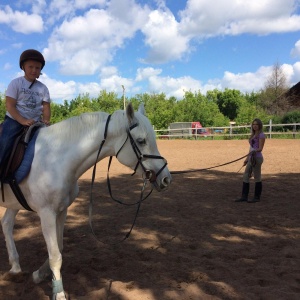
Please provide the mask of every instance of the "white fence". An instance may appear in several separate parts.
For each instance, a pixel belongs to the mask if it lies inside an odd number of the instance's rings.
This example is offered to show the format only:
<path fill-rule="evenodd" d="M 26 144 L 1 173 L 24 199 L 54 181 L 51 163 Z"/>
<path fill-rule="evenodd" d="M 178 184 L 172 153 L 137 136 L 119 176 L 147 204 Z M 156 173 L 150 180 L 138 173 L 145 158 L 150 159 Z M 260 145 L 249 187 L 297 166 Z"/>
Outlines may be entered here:
<path fill-rule="evenodd" d="M 208 138 L 213 139 L 219 137 L 223 137 L 224 139 L 237 138 L 245 138 L 249 137 L 251 130 L 251 126 L 247 125 L 239 126 L 232 125 L 225 127 L 206 127 L 207 134 L 199 134 L 194 130 L 195 128 L 166 129 L 162 130 L 155 130 L 157 137 L 161 139 L 182 138 L 192 138 L 199 139 Z M 263 130 L 268 138 L 300 138 L 300 123 L 284 124 L 272 124 L 272 120 L 270 120 L 269 124 L 263 126 Z M 190 133 L 193 131 L 194 133 Z"/>

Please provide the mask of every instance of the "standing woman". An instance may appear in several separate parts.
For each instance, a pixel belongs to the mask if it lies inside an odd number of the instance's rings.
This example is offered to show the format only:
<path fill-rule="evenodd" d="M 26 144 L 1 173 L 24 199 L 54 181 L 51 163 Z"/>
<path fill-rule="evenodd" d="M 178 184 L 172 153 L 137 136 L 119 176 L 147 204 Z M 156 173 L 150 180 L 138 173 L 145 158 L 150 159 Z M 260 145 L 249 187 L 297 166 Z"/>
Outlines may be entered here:
<path fill-rule="evenodd" d="M 241 198 L 238 199 L 234 202 L 242 202 L 246 201 L 249 203 L 254 203 L 260 201 L 260 198 L 262 191 L 261 167 L 263 162 L 263 158 L 262 151 L 264 147 L 265 141 L 265 136 L 262 130 L 263 129 L 263 125 L 261 120 L 257 118 L 253 120 L 251 127 L 251 135 L 249 139 L 250 149 L 249 154 L 245 160 L 243 165 L 246 165 L 245 171 L 243 175 L 243 181 L 242 194 Z M 249 181 L 253 174 L 254 176 L 255 184 L 255 188 L 254 197 L 250 200 L 248 200 L 249 188 Z"/>

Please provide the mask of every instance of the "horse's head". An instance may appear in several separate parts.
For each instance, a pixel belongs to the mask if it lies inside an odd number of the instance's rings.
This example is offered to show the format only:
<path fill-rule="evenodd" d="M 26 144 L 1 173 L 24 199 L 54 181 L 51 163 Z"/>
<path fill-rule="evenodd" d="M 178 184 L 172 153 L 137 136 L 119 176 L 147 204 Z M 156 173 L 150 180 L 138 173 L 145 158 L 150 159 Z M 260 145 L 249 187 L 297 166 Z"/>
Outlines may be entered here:
<path fill-rule="evenodd" d="M 145 114 L 144 106 L 140 104 L 138 111 L 135 112 L 130 102 L 126 109 L 126 115 L 128 123 L 126 130 L 127 138 L 125 144 L 119 149 L 116 156 L 121 163 L 126 165 L 138 173 L 142 173 L 145 179 L 148 179 L 155 187 L 159 192 L 167 188 L 171 182 L 171 175 L 167 167 L 167 162 L 160 154 L 157 147 L 156 138 L 153 128 Z"/>

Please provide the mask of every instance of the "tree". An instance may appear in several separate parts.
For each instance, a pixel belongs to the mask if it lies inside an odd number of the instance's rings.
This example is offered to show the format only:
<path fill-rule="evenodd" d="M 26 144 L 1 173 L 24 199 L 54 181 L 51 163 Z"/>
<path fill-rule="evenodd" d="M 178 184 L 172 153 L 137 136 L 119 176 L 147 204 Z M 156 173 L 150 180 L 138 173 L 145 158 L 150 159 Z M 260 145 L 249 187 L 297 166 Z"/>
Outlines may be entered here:
<path fill-rule="evenodd" d="M 284 115 L 282 119 L 282 123 L 285 124 L 300 123 L 300 111 L 298 110 L 294 110 L 296 111 L 291 111 Z M 287 128 L 291 130 L 293 129 L 293 126 L 289 127 Z M 299 129 L 299 126 L 298 127 Z"/>
<path fill-rule="evenodd" d="M 204 96 L 199 92 L 194 93 L 190 92 L 186 92 L 183 100 L 177 102 L 175 109 L 176 114 L 175 115 L 175 120 L 173 121 L 179 122 L 183 122 L 200 121 L 204 127 L 219 126 L 224 126 L 228 125 L 229 121 L 220 111 L 217 104 L 213 101 Z"/>
<path fill-rule="evenodd" d="M 266 115 L 265 111 L 260 108 L 256 108 L 256 105 L 248 102 L 245 99 L 244 102 L 240 107 L 238 113 L 238 114 L 235 120 L 237 125 L 240 125 L 251 124 L 252 120 L 256 119 L 257 118 L 261 119 L 264 124 L 268 122 L 268 120 L 273 117 L 270 117 L 267 113 Z"/>
<path fill-rule="evenodd" d="M 163 93 L 158 94 L 143 94 L 143 97 L 141 97 L 142 102 L 144 103 L 146 112 L 149 119 L 152 125 L 157 129 L 164 129 L 168 128 L 169 124 L 173 121 L 175 113 L 174 112 L 174 106 L 176 101 L 174 98 L 166 99 L 166 95 Z"/>
<path fill-rule="evenodd" d="M 0 124 L 4 119 L 6 111 L 5 100 L 5 99 L 4 95 L 0 93 Z"/>
<path fill-rule="evenodd" d="M 99 94 L 97 98 L 92 100 L 93 105 L 92 106 L 92 111 L 104 111 L 111 114 L 115 111 L 117 110 L 124 109 L 123 106 L 123 101 L 120 101 L 117 96 L 117 93 L 111 92 L 107 92 L 106 90 L 102 90 Z"/>
<path fill-rule="evenodd" d="M 235 120 L 238 114 L 239 109 L 242 104 L 244 98 L 242 94 L 239 90 L 232 89 L 228 89 L 226 88 L 224 92 L 219 92 L 217 95 L 217 100 L 216 100 L 221 113 L 223 113 L 223 115 L 227 117 L 231 120 Z"/>
<path fill-rule="evenodd" d="M 264 109 L 270 114 L 279 115 L 287 111 L 289 106 L 286 100 L 285 94 L 288 89 L 286 76 L 281 65 L 278 62 L 274 64 L 273 69 L 271 74 L 266 81 L 265 86 L 261 93 L 259 97 L 259 103 L 263 109 Z"/>

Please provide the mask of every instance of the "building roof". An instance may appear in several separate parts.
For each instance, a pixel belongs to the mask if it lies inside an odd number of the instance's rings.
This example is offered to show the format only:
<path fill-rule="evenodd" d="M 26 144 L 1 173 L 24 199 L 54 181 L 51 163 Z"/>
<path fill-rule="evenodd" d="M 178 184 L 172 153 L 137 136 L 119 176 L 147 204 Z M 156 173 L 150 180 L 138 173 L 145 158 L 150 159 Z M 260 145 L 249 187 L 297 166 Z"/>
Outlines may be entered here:
<path fill-rule="evenodd" d="M 291 87 L 285 94 L 286 98 L 287 97 L 290 104 L 295 107 L 300 107 L 300 82 L 298 82 L 298 83 Z"/>

